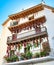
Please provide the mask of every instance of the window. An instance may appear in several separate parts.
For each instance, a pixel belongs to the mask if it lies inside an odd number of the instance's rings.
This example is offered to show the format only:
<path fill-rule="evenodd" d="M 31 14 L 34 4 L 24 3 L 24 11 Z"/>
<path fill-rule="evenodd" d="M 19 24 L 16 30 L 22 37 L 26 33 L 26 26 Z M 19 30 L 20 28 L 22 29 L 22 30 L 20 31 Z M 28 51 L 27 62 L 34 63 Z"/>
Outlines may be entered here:
<path fill-rule="evenodd" d="M 17 25 L 18 23 L 18 21 L 16 21 L 12 23 L 14 24 L 12 25 Z"/>
<path fill-rule="evenodd" d="M 11 22 L 10 21 L 10 26 L 12 26 L 17 25 L 20 20 L 21 19 L 16 19 L 18 20 L 15 20 Z"/>
<path fill-rule="evenodd" d="M 34 19 L 34 15 L 30 16 L 27 18 L 30 20 Z"/>

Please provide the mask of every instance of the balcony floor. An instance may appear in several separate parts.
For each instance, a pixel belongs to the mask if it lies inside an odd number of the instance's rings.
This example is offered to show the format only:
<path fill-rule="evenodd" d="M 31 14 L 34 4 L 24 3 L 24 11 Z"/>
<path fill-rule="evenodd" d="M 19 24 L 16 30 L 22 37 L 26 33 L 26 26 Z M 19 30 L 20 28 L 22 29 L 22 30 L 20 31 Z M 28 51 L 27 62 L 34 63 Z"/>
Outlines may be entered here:
<path fill-rule="evenodd" d="M 6 63 L 3 65 L 25 65 L 38 63 L 50 61 L 54 60 L 54 58 L 50 56 L 46 56 L 46 57 L 37 58 L 26 60 L 14 62 Z"/>

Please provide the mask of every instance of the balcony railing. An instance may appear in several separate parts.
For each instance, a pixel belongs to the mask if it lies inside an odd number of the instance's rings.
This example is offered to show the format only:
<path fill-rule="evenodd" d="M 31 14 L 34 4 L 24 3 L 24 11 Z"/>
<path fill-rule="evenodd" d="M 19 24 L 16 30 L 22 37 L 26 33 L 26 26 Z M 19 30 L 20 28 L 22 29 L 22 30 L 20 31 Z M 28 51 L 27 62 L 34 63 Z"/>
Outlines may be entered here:
<path fill-rule="evenodd" d="M 41 30 L 41 31 L 36 32 L 35 30 L 31 30 L 20 34 L 13 34 L 13 35 L 8 37 L 7 40 L 8 43 L 17 41 L 21 41 L 27 39 L 34 37 L 37 37 L 47 34 L 47 28 L 46 27 L 42 27 Z"/>

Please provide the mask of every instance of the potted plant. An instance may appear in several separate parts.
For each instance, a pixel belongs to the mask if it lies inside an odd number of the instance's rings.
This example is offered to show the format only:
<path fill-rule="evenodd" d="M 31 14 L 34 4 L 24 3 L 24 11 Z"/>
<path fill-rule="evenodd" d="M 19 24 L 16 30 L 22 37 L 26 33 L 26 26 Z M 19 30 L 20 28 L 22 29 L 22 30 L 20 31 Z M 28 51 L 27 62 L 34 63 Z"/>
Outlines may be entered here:
<path fill-rule="evenodd" d="M 28 51 L 25 55 L 27 59 L 31 59 L 32 57 L 32 52 Z"/>
<path fill-rule="evenodd" d="M 12 60 L 6 55 L 5 54 L 4 59 L 8 62 L 10 62 Z"/>
<path fill-rule="evenodd" d="M 6 60 L 8 63 L 11 62 L 10 58 L 8 58 L 10 57 L 6 58 Z"/>
<path fill-rule="evenodd" d="M 21 53 L 21 60 L 23 60 L 27 57 L 25 57 L 25 53 Z"/>
<path fill-rule="evenodd" d="M 30 48 L 32 48 L 32 45 L 29 43 L 27 43 L 27 47 L 26 47 L 28 52 L 29 50 L 30 52 Z"/>
<path fill-rule="evenodd" d="M 41 51 L 43 52 L 40 52 L 41 57 L 49 55 L 50 54 L 45 51 Z"/>
<path fill-rule="evenodd" d="M 14 55 L 11 57 L 13 62 L 18 61 L 19 61 L 19 60 L 18 56 Z"/>
<path fill-rule="evenodd" d="M 40 53 L 35 53 L 35 57 L 38 58 L 40 57 Z"/>
<path fill-rule="evenodd" d="M 9 57 L 5 55 L 4 58 L 7 62 L 11 62 L 18 61 L 19 60 L 18 56 L 14 55 L 13 55 L 10 57 Z"/>
<path fill-rule="evenodd" d="M 10 62 L 12 62 L 12 58 L 11 57 L 7 57 L 5 60 L 9 63 Z"/>
<path fill-rule="evenodd" d="M 34 54 L 33 53 L 32 58 L 36 58 L 36 55 Z"/>

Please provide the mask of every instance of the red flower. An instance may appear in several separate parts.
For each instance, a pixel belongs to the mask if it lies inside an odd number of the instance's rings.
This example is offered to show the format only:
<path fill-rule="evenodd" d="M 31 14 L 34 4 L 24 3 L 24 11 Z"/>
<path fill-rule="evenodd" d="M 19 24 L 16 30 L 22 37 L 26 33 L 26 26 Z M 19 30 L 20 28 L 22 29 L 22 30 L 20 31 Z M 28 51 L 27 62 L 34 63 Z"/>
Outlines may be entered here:
<path fill-rule="evenodd" d="M 26 42 L 22 43 L 24 44 L 24 47 L 26 47 Z"/>

